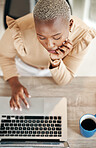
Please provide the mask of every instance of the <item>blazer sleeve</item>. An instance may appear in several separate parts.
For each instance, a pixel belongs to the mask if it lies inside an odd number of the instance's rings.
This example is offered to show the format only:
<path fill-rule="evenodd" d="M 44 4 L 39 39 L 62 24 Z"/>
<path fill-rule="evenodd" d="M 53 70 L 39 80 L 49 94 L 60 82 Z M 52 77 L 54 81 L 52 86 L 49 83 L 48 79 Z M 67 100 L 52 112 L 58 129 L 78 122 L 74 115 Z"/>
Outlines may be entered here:
<path fill-rule="evenodd" d="M 5 81 L 14 76 L 19 76 L 19 75 L 16 68 L 15 61 L 15 57 L 17 53 L 14 46 L 12 37 L 11 36 L 10 30 L 8 29 L 7 29 L 4 34 L 1 40 L 0 41 L 0 66 L 3 72 L 4 79 Z"/>
<path fill-rule="evenodd" d="M 79 41 L 74 45 L 72 51 L 63 59 L 65 60 L 61 60 L 61 62 L 59 66 L 55 68 L 51 69 L 50 69 L 52 76 L 54 80 L 57 84 L 61 84 L 65 85 L 69 83 L 75 76 L 77 70 L 82 60 L 86 54 L 88 50 L 88 46 L 92 40 L 94 37 L 95 39 L 96 33 L 96 32 L 92 30 L 88 30 L 90 31 L 87 31 L 81 39 L 79 39 Z"/>

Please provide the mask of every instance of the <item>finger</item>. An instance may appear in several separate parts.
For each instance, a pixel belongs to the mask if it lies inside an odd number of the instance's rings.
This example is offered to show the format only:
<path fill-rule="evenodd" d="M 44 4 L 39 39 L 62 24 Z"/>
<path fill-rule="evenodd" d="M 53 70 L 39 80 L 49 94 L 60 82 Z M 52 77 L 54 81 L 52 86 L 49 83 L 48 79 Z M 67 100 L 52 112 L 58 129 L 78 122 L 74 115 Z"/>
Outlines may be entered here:
<path fill-rule="evenodd" d="M 61 48 L 60 50 L 57 50 L 57 51 L 59 55 L 59 60 L 61 57 L 61 60 L 64 56 L 65 54 L 65 50 L 64 52 Z"/>
<path fill-rule="evenodd" d="M 60 49 L 57 50 L 57 51 L 59 55 L 59 56 L 64 54 L 64 50 Z"/>
<path fill-rule="evenodd" d="M 68 49 L 72 49 L 73 47 L 71 44 L 67 43 L 63 44 L 63 46 L 61 48 L 64 46 L 65 47 Z"/>
<path fill-rule="evenodd" d="M 19 96 L 15 96 L 14 99 L 15 102 L 17 106 L 20 110 L 21 112 L 22 109 L 20 105 L 19 98 Z"/>
<path fill-rule="evenodd" d="M 63 42 L 63 45 L 68 43 L 72 45 L 73 45 L 72 41 L 68 39 L 67 40 Z"/>
<path fill-rule="evenodd" d="M 31 97 L 28 92 L 26 88 L 23 89 L 23 90 L 26 96 L 26 97 L 30 98 Z"/>
<path fill-rule="evenodd" d="M 58 48 L 60 49 L 59 50 L 64 53 L 65 52 L 69 49 L 63 46 Z M 57 52 L 58 52 L 58 51 L 57 50 Z"/>
<path fill-rule="evenodd" d="M 14 98 L 11 98 L 10 103 L 11 110 L 15 109 L 16 111 L 17 109 L 16 104 L 13 99 Z"/>
<path fill-rule="evenodd" d="M 58 52 L 57 54 L 51 54 L 51 60 L 56 60 L 60 59 L 59 56 Z"/>
<path fill-rule="evenodd" d="M 68 39 L 64 42 L 67 43 L 68 43 L 72 45 L 73 44 L 71 40 Z"/>
<path fill-rule="evenodd" d="M 13 108 L 16 110 L 17 110 L 17 107 L 15 101 L 12 99 Z"/>
<path fill-rule="evenodd" d="M 12 98 L 11 97 L 9 104 L 10 102 L 10 107 L 12 111 L 14 107 L 13 108 Z"/>
<path fill-rule="evenodd" d="M 24 97 L 23 93 L 22 95 L 21 93 L 19 96 L 27 107 L 28 108 L 29 108 L 29 104 L 28 103 Z"/>

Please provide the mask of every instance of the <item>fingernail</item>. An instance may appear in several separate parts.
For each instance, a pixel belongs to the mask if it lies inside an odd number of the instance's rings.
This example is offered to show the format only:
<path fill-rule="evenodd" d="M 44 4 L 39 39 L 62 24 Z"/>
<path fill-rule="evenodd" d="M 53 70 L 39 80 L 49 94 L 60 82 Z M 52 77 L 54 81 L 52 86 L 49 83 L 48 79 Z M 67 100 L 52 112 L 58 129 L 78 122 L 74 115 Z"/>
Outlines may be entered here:
<path fill-rule="evenodd" d="M 27 104 L 27 108 L 29 108 L 29 104 Z"/>
<path fill-rule="evenodd" d="M 31 98 L 31 95 L 28 95 L 28 98 Z"/>
<path fill-rule="evenodd" d="M 13 110 L 13 108 L 10 109 Z"/>
<path fill-rule="evenodd" d="M 22 108 L 20 108 L 20 111 L 22 111 Z"/>
<path fill-rule="evenodd" d="M 15 107 L 15 110 L 17 110 L 17 107 Z"/>

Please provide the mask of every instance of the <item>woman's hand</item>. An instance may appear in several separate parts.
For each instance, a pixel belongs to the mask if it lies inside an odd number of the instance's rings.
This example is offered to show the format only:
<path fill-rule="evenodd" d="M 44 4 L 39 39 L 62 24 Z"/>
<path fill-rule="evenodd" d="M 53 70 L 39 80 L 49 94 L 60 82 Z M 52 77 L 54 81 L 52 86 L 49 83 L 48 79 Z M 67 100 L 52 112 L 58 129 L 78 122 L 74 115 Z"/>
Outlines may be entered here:
<path fill-rule="evenodd" d="M 17 77 L 14 77 L 8 80 L 8 81 L 11 87 L 12 91 L 12 96 L 10 102 L 10 106 L 12 110 L 13 108 L 17 110 L 18 107 L 21 111 L 22 109 L 20 105 L 20 99 L 23 101 L 27 108 L 29 108 L 29 105 L 25 98 L 26 97 L 24 96 L 29 97 L 31 96 L 29 95 L 27 90 L 19 81 Z"/>
<path fill-rule="evenodd" d="M 61 46 L 55 51 L 57 52 L 53 54 L 52 52 L 50 55 L 51 60 L 57 60 L 62 59 L 72 50 L 73 46 L 72 47 L 72 42 L 68 39 L 67 41 L 63 42 L 62 46 Z"/>

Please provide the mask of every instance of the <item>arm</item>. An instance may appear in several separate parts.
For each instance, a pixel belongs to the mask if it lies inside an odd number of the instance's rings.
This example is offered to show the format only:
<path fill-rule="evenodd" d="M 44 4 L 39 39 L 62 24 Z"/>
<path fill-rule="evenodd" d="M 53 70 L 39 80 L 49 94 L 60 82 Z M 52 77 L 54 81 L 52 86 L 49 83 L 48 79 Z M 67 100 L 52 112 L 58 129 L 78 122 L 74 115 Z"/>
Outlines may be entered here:
<path fill-rule="evenodd" d="M 71 51 L 73 48 L 72 44 L 70 40 L 67 40 L 62 46 L 57 49 L 55 54 L 50 54 L 50 64 L 49 68 L 53 77 L 53 78 L 57 84 L 64 84 L 64 85 L 71 81 L 71 80 L 73 77 L 72 73 L 69 71 L 64 63 L 63 59 L 67 56 L 66 55 L 68 56 L 68 53 L 71 52 Z"/>
<path fill-rule="evenodd" d="M 21 111 L 22 109 L 19 102 L 19 98 L 21 98 L 23 102 L 24 102 L 28 109 L 29 107 L 28 102 L 26 100 L 24 96 L 25 93 L 26 97 L 30 97 L 28 93 L 26 88 L 19 82 L 18 77 L 13 77 L 9 79 L 8 78 L 8 82 L 11 88 L 12 92 L 11 100 L 10 101 L 10 105 L 11 109 L 15 108 L 17 111 L 17 106 Z"/>
<path fill-rule="evenodd" d="M 58 66 L 57 64 L 57 67 L 51 68 L 50 66 L 50 70 L 53 78 L 55 82 L 59 85 L 65 85 L 69 83 L 74 77 L 73 73 L 69 70 L 67 68 L 63 61 L 64 60 L 60 60 L 60 65 Z"/>
<path fill-rule="evenodd" d="M 4 34 L 1 40 L 0 41 L 0 65 L 3 72 L 4 78 L 6 82 L 7 80 L 10 86 L 11 86 L 12 94 L 10 102 L 10 106 L 11 108 L 15 108 L 16 110 L 17 106 L 20 110 L 21 107 L 19 102 L 19 98 L 21 98 L 24 103 L 28 108 L 28 104 L 25 99 L 24 95 L 25 93 L 26 97 L 29 97 L 29 95 L 25 87 L 19 82 L 18 77 L 19 75 L 17 71 L 15 61 L 15 57 L 17 54 L 16 50 L 15 49 L 13 44 L 13 40 L 10 33 L 9 29 L 7 29 Z"/>
<path fill-rule="evenodd" d="M 86 54 L 87 54 L 88 50 L 88 46 L 90 42 L 91 42 L 94 37 L 95 39 L 96 33 L 96 32 L 92 31 L 94 30 L 88 30 L 90 31 L 86 32 L 87 33 L 83 35 L 85 36 L 81 38 L 73 48 L 67 55 L 67 57 L 66 55 L 62 61 L 62 58 L 59 67 L 57 64 L 57 68 L 55 65 L 55 68 L 53 67 L 54 68 L 50 67 L 52 68 L 49 67 L 52 74 L 53 78 L 57 84 L 61 84 L 65 85 L 70 82 L 75 75 L 77 70 L 83 59 Z"/>

